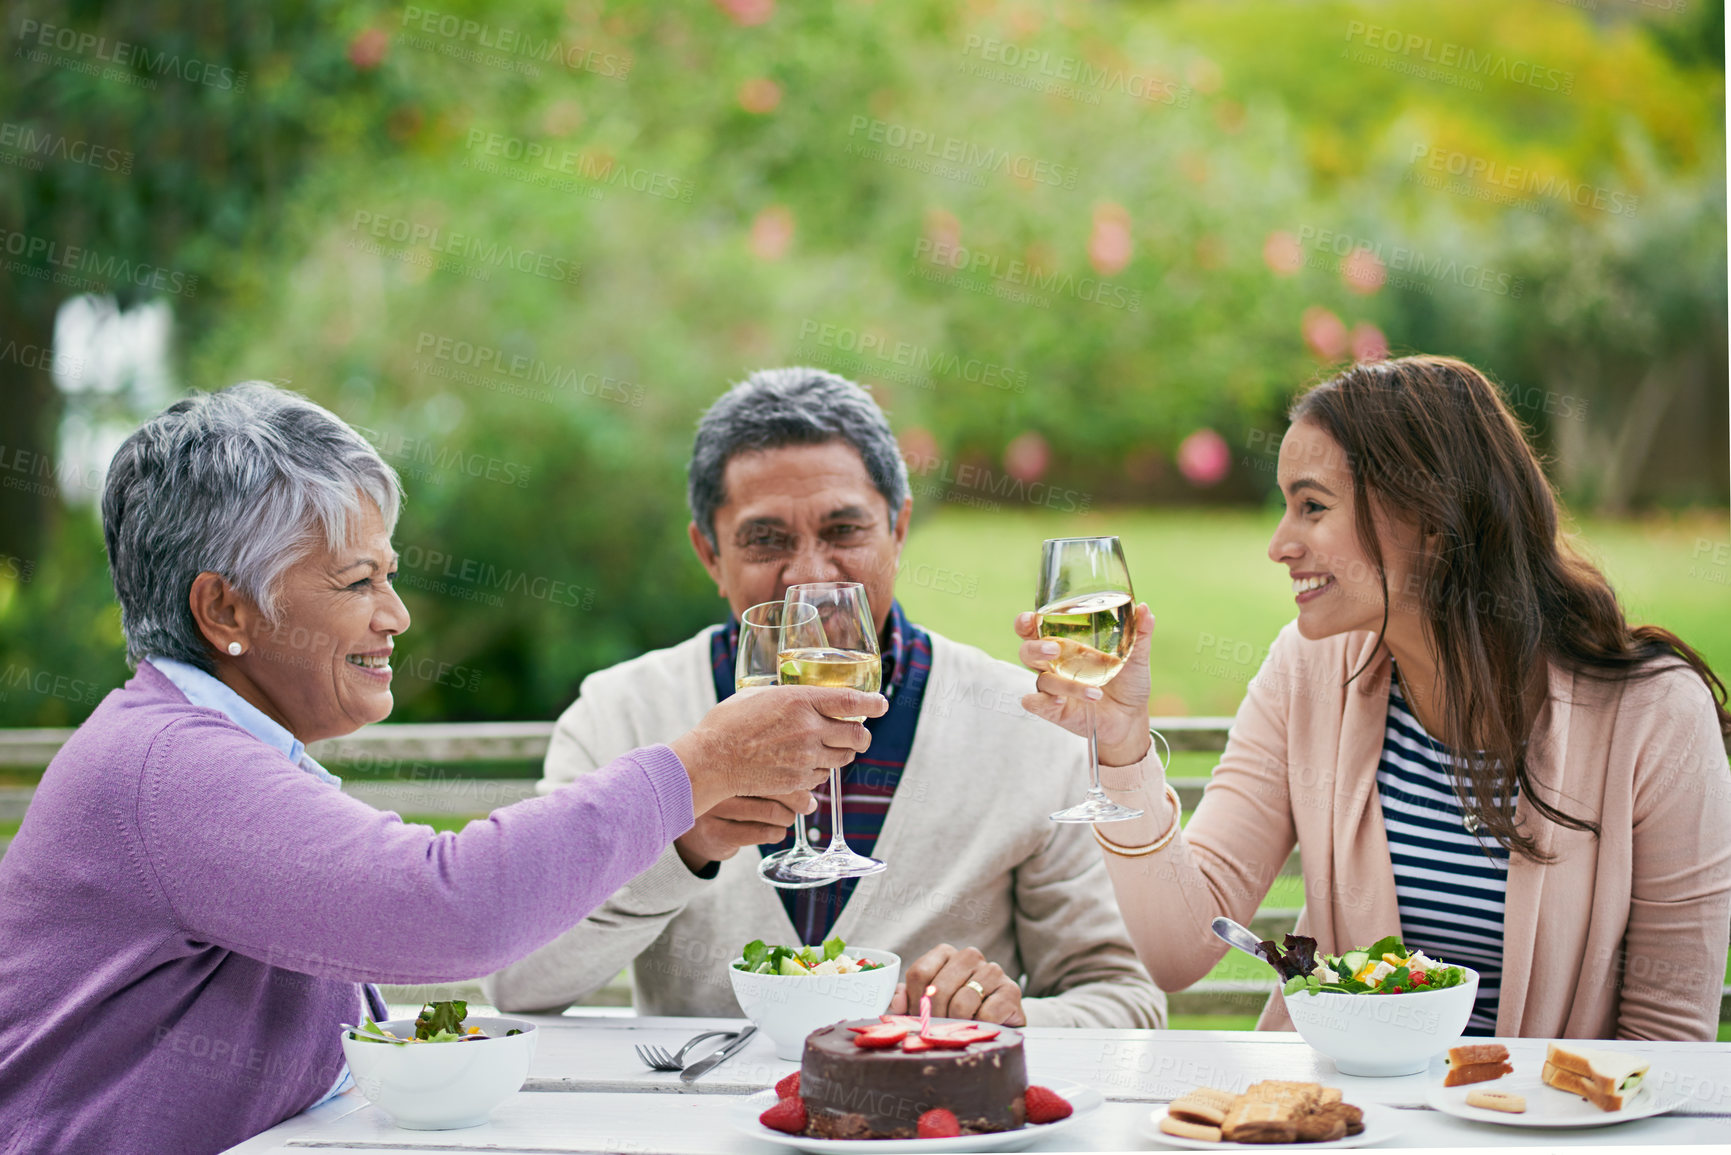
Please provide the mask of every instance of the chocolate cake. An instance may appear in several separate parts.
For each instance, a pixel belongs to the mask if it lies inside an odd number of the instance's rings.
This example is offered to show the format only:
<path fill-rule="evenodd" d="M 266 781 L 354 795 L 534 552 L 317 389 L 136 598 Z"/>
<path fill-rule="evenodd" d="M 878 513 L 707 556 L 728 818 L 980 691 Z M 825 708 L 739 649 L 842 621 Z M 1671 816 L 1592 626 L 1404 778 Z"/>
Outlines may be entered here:
<path fill-rule="evenodd" d="M 835 1139 L 914 1138 L 920 1116 L 935 1107 L 952 1111 L 963 1135 L 1016 1130 L 1025 1124 L 1024 1096 L 1028 1086 L 1023 1051 L 1023 1036 L 1015 1029 L 990 1025 L 994 1037 L 956 1047 L 861 1046 L 856 1040 L 863 1030 L 879 1029 L 880 1019 L 837 1023 L 809 1034 L 805 1044 L 798 1090 L 809 1114 L 808 1136 Z M 931 1019 L 931 1028 L 985 1032 L 968 1020 Z M 911 1035 L 917 1039 L 917 1020 Z"/>

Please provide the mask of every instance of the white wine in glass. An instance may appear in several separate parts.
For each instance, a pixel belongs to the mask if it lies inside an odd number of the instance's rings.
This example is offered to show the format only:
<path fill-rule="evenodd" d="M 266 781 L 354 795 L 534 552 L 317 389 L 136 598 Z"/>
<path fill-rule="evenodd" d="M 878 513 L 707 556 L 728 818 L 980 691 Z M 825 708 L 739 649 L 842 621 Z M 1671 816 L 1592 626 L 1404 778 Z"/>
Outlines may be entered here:
<path fill-rule="evenodd" d="M 1052 673 L 1090 686 L 1103 687 L 1120 671 L 1136 640 L 1133 591 L 1119 538 L 1113 537 L 1047 539 L 1044 543 L 1036 600 L 1037 632 L 1041 638 L 1057 642 L 1060 651 L 1051 661 Z M 1138 818 L 1143 812 L 1111 801 L 1101 787 L 1093 703 L 1087 704 L 1090 784 L 1085 801 L 1049 816 L 1058 822 L 1103 822 Z"/>
<path fill-rule="evenodd" d="M 870 693 L 880 690 L 881 664 L 876 626 L 864 588 L 859 582 L 794 584 L 786 592 L 787 605 L 805 604 L 816 609 L 818 617 L 815 627 L 805 625 L 784 632 L 788 643 L 779 656 L 782 684 L 843 687 Z M 853 852 L 847 845 L 843 829 L 842 770 L 834 767 L 829 775 L 832 831 L 830 846 L 818 857 L 791 866 L 792 874 L 829 880 L 875 874 L 885 869 L 885 862 Z M 863 717 L 849 717 L 841 720 L 863 722 Z"/>
<path fill-rule="evenodd" d="M 837 649 L 823 646 L 789 648 L 779 653 L 779 676 L 781 684 L 848 688 L 874 694 L 880 689 L 881 665 L 879 655 L 867 652 Z M 864 722 L 864 716 L 844 719 L 849 721 Z"/>
<path fill-rule="evenodd" d="M 1102 686 L 1110 682 L 1124 664 L 1135 637 L 1132 595 L 1114 591 L 1097 594 L 1084 594 L 1062 599 L 1038 609 L 1040 637 L 1059 642 L 1059 654 L 1050 662 L 1053 671 L 1068 679 L 1092 686 Z"/>
<path fill-rule="evenodd" d="M 801 640 L 798 627 L 814 625 L 818 619 L 816 610 L 808 606 L 788 606 L 784 601 L 753 605 L 741 614 L 736 660 L 735 690 L 780 685 L 779 656 L 788 639 Z M 820 853 L 811 847 L 807 838 L 805 815 L 796 815 L 794 825 L 794 847 L 763 856 L 758 869 L 761 878 L 778 888 L 803 889 L 826 884 L 827 880 L 792 874 L 794 863 L 816 859 Z"/>

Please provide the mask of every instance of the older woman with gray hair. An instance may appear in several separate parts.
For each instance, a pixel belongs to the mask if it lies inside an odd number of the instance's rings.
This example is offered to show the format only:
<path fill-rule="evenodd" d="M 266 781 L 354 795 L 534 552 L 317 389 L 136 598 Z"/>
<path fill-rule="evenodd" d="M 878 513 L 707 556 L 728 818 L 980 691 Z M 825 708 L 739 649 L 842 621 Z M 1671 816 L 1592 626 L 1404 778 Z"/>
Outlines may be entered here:
<path fill-rule="evenodd" d="M 304 746 L 385 718 L 392 708 L 390 652 L 410 618 L 392 586 L 399 481 L 368 443 L 329 412 L 294 394 L 257 382 L 179 402 L 138 430 L 116 453 L 101 504 L 109 561 L 135 677 L 105 699 L 50 764 L 0 870 L 0 1151 L 217 1152 L 326 1098 L 345 1083 L 339 1024 L 385 1013 L 372 983 L 448 982 L 492 972 L 559 935 L 652 862 L 706 810 L 733 795 L 801 794 L 869 744 L 865 727 L 826 716 L 881 715 L 883 698 L 837 689 L 735 695 L 674 741 L 629 751 L 572 786 L 497 811 L 460 832 L 438 833 L 346 797 Z"/>

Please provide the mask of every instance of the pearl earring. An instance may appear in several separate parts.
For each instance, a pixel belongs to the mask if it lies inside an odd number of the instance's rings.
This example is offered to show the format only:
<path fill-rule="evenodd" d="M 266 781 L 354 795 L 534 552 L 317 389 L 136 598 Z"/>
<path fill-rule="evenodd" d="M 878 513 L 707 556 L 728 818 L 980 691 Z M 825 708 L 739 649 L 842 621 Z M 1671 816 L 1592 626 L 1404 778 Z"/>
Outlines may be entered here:
<path fill-rule="evenodd" d="M 243 652 L 243 648 L 242 644 L 238 642 L 230 642 L 227 648 L 228 652 L 231 656 L 238 656 Z"/>

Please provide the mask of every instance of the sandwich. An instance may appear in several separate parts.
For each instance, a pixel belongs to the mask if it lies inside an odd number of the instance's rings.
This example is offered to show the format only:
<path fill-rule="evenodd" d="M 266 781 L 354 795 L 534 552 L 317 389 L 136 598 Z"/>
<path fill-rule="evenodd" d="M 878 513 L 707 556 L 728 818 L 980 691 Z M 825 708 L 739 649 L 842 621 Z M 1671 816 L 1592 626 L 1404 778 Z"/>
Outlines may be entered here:
<path fill-rule="evenodd" d="M 1506 1047 L 1500 1044 L 1477 1044 L 1450 1048 L 1445 1062 L 1448 1069 L 1444 1082 L 1445 1088 L 1497 1079 L 1512 1071 Z"/>
<path fill-rule="evenodd" d="M 1638 1055 L 1553 1043 L 1549 1046 L 1541 1077 L 1545 1085 L 1580 1096 L 1605 1112 L 1623 1110 L 1638 1090 L 1649 1069 L 1649 1061 Z"/>

